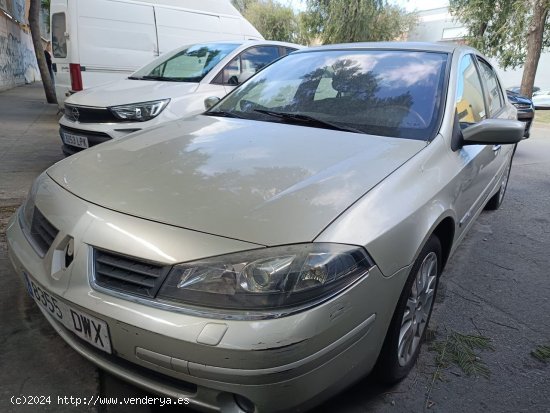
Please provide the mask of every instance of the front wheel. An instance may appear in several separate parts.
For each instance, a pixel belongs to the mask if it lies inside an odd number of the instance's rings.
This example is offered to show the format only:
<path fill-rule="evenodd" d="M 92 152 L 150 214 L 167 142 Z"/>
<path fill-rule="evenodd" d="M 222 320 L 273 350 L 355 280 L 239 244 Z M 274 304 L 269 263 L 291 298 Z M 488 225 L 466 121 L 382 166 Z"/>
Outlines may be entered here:
<path fill-rule="evenodd" d="M 418 356 L 420 349 L 432 311 L 438 286 L 442 253 L 441 244 L 438 238 L 432 235 L 428 240 L 415 262 L 400 297 L 385 339 L 375 370 L 380 379 L 387 383 L 394 383 L 404 378 L 412 368 Z"/>
<path fill-rule="evenodd" d="M 507 187 L 511 171 L 512 163 L 512 158 L 511 158 L 501 179 L 500 186 L 498 191 L 487 203 L 485 209 L 490 210 L 495 210 L 499 209 L 502 204 Z"/>

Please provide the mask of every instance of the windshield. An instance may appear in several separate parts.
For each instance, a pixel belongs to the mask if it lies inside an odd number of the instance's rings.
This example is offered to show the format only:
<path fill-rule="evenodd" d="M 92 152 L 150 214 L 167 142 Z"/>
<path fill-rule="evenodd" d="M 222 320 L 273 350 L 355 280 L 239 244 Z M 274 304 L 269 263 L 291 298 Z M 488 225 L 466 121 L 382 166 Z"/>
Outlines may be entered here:
<path fill-rule="evenodd" d="M 162 56 L 140 69 L 131 76 L 130 79 L 151 80 L 175 81 L 184 82 L 200 82 L 212 69 L 217 64 L 225 57 L 241 44 L 216 43 L 212 44 L 198 44 L 187 47 L 183 49 L 178 49 Z"/>
<path fill-rule="evenodd" d="M 320 50 L 318 51 L 292 54 L 262 71 L 228 96 L 207 114 L 229 116 L 273 122 L 282 122 L 314 127 L 322 127 L 395 137 L 426 140 L 432 137 L 436 127 L 442 104 L 444 77 L 448 55 L 444 53 L 384 50 Z"/>

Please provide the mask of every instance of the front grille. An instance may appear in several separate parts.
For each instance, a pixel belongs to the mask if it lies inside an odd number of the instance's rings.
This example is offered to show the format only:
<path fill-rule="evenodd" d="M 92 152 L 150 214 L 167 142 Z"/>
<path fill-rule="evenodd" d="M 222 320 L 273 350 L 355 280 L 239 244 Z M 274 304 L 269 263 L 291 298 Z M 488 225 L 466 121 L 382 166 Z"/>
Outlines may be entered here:
<path fill-rule="evenodd" d="M 116 118 L 110 110 L 106 108 L 92 107 L 80 106 L 65 104 L 64 112 L 68 119 L 74 122 L 87 123 L 119 123 L 124 121 Z"/>
<path fill-rule="evenodd" d="M 156 263 L 145 261 L 131 257 L 103 250 L 94 249 L 94 275 L 96 284 L 102 287 L 147 297 L 154 297 L 161 286 L 171 267 Z"/>
<path fill-rule="evenodd" d="M 522 110 L 527 110 L 531 109 L 531 105 L 529 104 L 515 104 L 516 108 Z"/>
<path fill-rule="evenodd" d="M 30 235 L 40 255 L 44 256 L 51 246 L 59 231 L 45 218 L 38 208 L 35 208 L 34 210 L 30 233 Z"/>

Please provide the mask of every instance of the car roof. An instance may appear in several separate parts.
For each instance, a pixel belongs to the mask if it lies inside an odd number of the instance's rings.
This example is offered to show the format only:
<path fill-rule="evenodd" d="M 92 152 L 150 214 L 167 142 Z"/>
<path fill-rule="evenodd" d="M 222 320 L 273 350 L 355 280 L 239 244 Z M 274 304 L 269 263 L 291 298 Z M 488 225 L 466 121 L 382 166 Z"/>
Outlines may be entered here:
<path fill-rule="evenodd" d="M 243 46 L 266 45 L 264 44 L 282 46 L 296 48 L 302 48 L 307 47 L 302 45 L 286 42 L 266 40 L 247 40 L 238 39 L 234 40 L 228 40 L 212 41 L 198 42 L 192 43 L 185 45 L 180 46 L 183 47 L 188 47 L 194 44 L 237 44 Z"/>
<path fill-rule="evenodd" d="M 462 50 L 470 50 L 480 54 L 475 49 L 465 46 L 449 43 L 409 42 L 361 42 L 359 43 L 348 43 L 325 45 L 303 49 L 298 53 L 302 53 L 331 50 L 350 50 L 357 49 L 361 50 L 368 49 L 374 49 L 378 50 L 382 49 L 391 50 L 402 50 L 421 51 L 436 52 L 453 53 L 459 49 Z"/>

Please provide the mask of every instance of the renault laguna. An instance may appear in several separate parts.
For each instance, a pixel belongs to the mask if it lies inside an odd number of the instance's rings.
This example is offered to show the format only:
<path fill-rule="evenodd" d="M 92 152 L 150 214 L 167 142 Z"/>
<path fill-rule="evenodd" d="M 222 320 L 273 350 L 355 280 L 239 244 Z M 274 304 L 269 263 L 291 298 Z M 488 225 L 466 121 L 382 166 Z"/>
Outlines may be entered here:
<path fill-rule="evenodd" d="M 91 149 L 55 164 L 36 179 L 27 199 L 10 222 L 7 231 L 10 259 L 33 299 L 60 336 L 81 355 L 107 371 L 149 391 L 176 398 L 186 398 L 193 408 L 206 411 L 259 412 L 303 410 L 314 406 L 372 371 L 384 382 L 395 382 L 405 377 L 417 359 L 445 264 L 483 209 L 498 209 L 504 198 L 516 144 L 524 132 L 493 68 L 476 50 L 462 46 L 432 44 L 374 43 L 325 46 L 300 50 L 266 68 L 209 109 L 206 113 L 170 122 Z"/>

